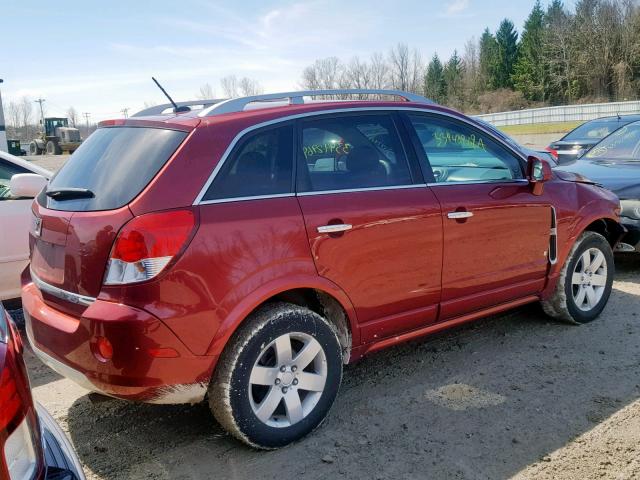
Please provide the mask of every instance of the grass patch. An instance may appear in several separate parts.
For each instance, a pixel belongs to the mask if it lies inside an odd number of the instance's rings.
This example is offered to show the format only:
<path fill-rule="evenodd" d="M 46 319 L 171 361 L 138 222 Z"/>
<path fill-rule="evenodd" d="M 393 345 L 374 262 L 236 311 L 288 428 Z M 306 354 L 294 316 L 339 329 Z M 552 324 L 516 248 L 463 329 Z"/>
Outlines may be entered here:
<path fill-rule="evenodd" d="M 519 125 L 501 126 L 497 128 L 510 135 L 517 134 L 521 135 L 530 134 L 542 134 L 561 133 L 565 133 L 573 129 L 584 122 L 580 121 L 573 121 L 569 122 L 562 122 L 544 123 Z"/>

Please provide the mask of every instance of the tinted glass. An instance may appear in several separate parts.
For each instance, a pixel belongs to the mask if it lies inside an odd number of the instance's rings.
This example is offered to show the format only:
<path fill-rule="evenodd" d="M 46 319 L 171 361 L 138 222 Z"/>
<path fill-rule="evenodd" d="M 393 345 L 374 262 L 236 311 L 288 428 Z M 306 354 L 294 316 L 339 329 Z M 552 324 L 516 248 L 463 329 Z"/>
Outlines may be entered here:
<path fill-rule="evenodd" d="M 446 119 L 429 116 L 409 115 L 423 149 L 434 175 L 436 182 L 462 182 L 499 181 L 523 178 L 522 170 L 518 159 L 500 146 L 487 135 L 464 124 Z M 422 165 L 427 172 L 429 165 Z"/>
<path fill-rule="evenodd" d="M 232 153 L 223 166 L 205 195 L 203 200 L 209 200 L 292 193 L 293 145 L 293 127 L 289 125 L 256 132 L 248 135 Z"/>
<path fill-rule="evenodd" d="M 613 158 L 633 160 L 640 160 L 640 124 L 634 123 L 623 127 L 613 133 L 598 144 L 585 155 L 586 158 L 594 159 L 601 158 Z"/>
<path fill-rule="evenodd" d="M 51 180 L 48 189 L 81 188 L 90 189 L 95 197 L 69 200 L 54 200 L 42 194 L 37 198 L 40 203 L 57 210 L 83 211 L 109 210 L 124 206 L 138 195 L 165 164 L 186 136 L 186 132 L 163 129 L 128 127 L 100 128 L 90 136 L 70 158 L 63 167 Z"/>
<path fill-rule="evenodd" d="M 10 180 L 13 175 L 24 173 L 31 173 L 26 169 L 16 165 L 3 159 L 0 159 L 0 200 L 5 199 L 10 197 L 10 192 L 9 188 Z"/>
<path fill-rule="evenodd" d="M 597 140 L 602 139 L 621 126 L 624 123 L 613 120 L 611 121 L 590 121 L 578 127 L 572 131 L 563 138 L 563 141 L 568 141 L 584 139 L 589 140 Z"/>
<path fill-rule="evenodd" d="M 412 183 L 409 167 L 391 117 L 384 115 L 371 115 L 351 116 L 333 117 L 303 121 L 302 126 L 302 149 L 301 156 L 304 162 L 300 177 L 299 191 L 321 191 L 407 185 Z"/>

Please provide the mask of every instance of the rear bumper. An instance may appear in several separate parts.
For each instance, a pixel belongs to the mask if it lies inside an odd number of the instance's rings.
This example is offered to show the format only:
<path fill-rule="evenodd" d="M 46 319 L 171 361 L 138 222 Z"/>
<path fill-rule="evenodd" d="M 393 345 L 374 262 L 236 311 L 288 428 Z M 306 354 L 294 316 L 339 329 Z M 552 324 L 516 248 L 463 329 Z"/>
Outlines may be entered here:
<path fill-rule="evenodd" d="M 88 390 L 119 398 L 150 403 L 196 403 L 203 400 L 216 358 L 212 356 L 194 356 L 184 345 L 160 320 L 145 311 L 124 305 L 97 299 L 86 308 L 79 318 L 64 313 L 47 304 L 35 284 L 23 281 L 22 298 L 27 335 L 35 353 L 43 362 L 60 374 L 74 381 Z M 95 354 L 97 336 L 107 338 L 113 347 L 113 356 L 109 361 Z"/>

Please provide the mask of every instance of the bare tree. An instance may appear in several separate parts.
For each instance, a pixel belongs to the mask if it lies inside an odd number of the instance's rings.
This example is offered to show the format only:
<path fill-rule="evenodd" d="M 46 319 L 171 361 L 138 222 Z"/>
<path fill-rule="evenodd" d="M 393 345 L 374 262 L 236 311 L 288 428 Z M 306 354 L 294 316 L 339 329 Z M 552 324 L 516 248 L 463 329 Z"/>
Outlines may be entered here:
<path fill-rule="evenodd" d="M 253 96 L 263 94 L 264 90 L 258 81 L 254 79 L 251 79 L 247 77 L 243 77 L 239 82 L 239 90 L 242 96 Z"/>
<path fill-rule="evenodd" d="M 14 101 L 10 101 L 7 107 L 7 117 L 8 125 L 17 130 L 21 127 L 21 106 Z"/>
<path fill-rule="evenodd" d="M 69 120 L 70 126 L 75 127 L 77 127 L 79 121 L 79 117 L 78 113 L 75 109 L 74 107 L 69 107 L 67 111 L 67 116 Z"/>
<path fill-rule="evenodd" d="M 205 85 L 200 86 L 198 93 L 196 93 L 196 98 L 202 100 L 207 100 L 214 99 L 215 97 L 215 91 L 211 85 L 208 83 L 203 84 Z"/>
<path fill-rule="evenodd" d="M 238 78 L 234 75 L 230 75 L 220 79 L 220 82 L 224 97 L 229 98 L 237 98 L 239 95 L 239 83 Z"/>
<path fill-rule="evenodd" d="M 342 74 L 344 67 L 337 57 L 329 57 L 316 60 L 313 65 L 306 67 L 303 72 L 302 85 L 305 90 L 331 89 L 339 88 Z"/>
<path fill-rule="evenodd" d="M 378 52 L 372 54 L 370 61 L 370 76 L 371 88 L 378 89 L 382 89 L 387 88 L 389 81 L 389 69 L 383 54 Z"/>
<path fill-rule="evenodd" d="M 422 89 L 422 79 L 424 71 L 424 67 L 420 53 L 415 49 L 411 50 L 407 44 L 399 43 L 389 51 L 389 58 L 391 81 L 392 85 L 395 89 L 417 93 L 420 93 Z"/>

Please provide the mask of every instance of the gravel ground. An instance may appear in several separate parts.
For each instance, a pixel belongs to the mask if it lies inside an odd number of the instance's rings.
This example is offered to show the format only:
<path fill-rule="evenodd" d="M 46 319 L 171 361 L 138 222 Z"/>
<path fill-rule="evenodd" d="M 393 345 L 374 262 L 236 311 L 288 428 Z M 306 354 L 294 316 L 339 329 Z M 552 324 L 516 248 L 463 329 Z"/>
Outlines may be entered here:
<path fill-rule="evenodd" d="M 511 315 L 495 317 L 433 337 L 375 354 L 346 368 L 343 385 L 328 419 L 314 434 L 296 444 L 274 452 L 255 452 L 229 437 L 218 427 L 206 406 L 154 406 L 110 400 L 92 402 L 86 391 L 49 370 L 28 352 L 27 359 L 35 397 L 49 409 L 73 441 L 89 479 L 111 479 L 290 478 L 301 475 L 313 479 L 338 478 L 389 479 L 457 478 L 461 479 L 532 478 L 541 479 L 640 478 L 640 255 L 618 258 L 618 271 L 611 300 L 600 320 L 580 327 L 550 322 L 536 305 L 523 308 Z"/>

